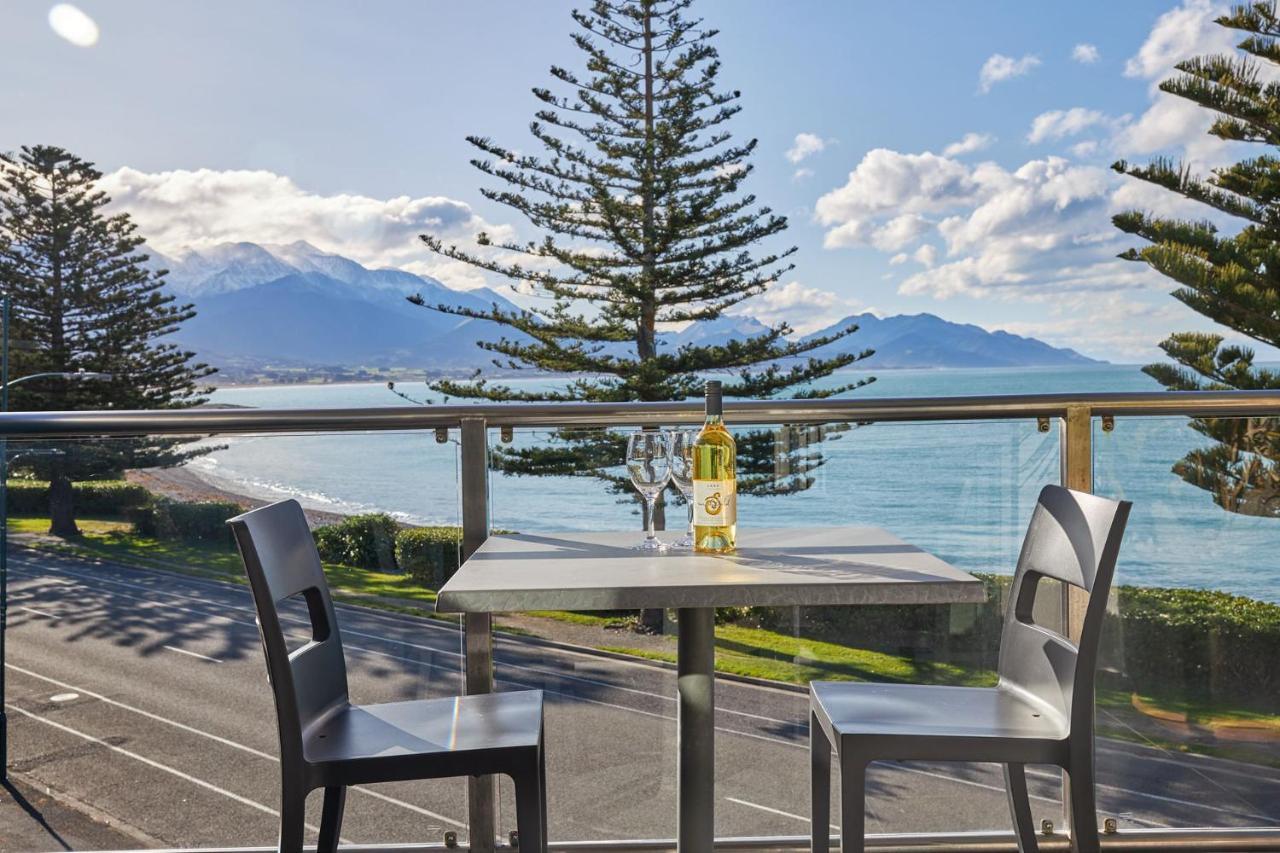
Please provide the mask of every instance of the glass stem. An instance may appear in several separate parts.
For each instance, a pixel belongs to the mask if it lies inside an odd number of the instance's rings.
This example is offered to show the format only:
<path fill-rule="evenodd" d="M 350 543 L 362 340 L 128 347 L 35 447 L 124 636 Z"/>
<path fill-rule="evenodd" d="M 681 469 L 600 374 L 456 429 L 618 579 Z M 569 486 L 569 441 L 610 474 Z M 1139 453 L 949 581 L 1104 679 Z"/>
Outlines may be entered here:
<path fill-rule="evenodd" d="M 688 513 L 688 523 L 687 538 L 692 542 L 694 538 L 694 511 L 692 495 L 688 495 L 686 500 Z"/>
<path fill-rule="evenodd" d="M 646 540 L 649 541 L 656 539 L 655 524 L 656 495 L 646 496 L 647 512 L 647 519 Z"/>

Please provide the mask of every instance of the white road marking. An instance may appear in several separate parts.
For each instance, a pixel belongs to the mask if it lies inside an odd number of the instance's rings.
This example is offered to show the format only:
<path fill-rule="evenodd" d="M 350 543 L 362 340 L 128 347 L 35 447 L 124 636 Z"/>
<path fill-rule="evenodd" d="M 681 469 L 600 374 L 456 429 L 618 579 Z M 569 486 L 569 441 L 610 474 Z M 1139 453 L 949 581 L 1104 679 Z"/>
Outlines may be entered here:
<path fill-rule="evenodd" d="M 66 689 L 78 690 L 85 695 L 108 704 L 195 735 L 200 736 L 278 764 L 276 756 L 249 746 L 133 706 L 83 688 L 72 685 L 7 662 L 5 667 L 20 673 Z M 365 787 L 357 786 L 351 788 L 371 797 L 406 809 L 415 813 L 465 829 L 465 823 Z"/>
<path fill-rule="evenodd" d="M 809 817 L 789 812 L 737 798 L 726 796 L 724 800 L 740 805 L 776 815 L 801 821 L 807 824 L 812 821 Z M 839 826 L 830 823 L 830 830 L 839 831 Z"/>
<path fill-rule="evenodd" d="M 50 701 L 58 703 L 62 703 L 74 700 L 79 698 L 79 694 L 74 692 L 68 692 L 64 693 L 59 693 L 50 697 Z"/>
<path fill-rule="evenodd" d="M 167 650 L 211 662 L 221 664 L 223 661 L 219 659 L 173 646 L 164 644 L 163 648 Z"/>
<path fill-rule="evenodd" d="M 16 609 L 23 611 L 54 621 L 58 621 L 60 617 L 54 614 L 34 608 L 25 606 L 21 606 Z"/>

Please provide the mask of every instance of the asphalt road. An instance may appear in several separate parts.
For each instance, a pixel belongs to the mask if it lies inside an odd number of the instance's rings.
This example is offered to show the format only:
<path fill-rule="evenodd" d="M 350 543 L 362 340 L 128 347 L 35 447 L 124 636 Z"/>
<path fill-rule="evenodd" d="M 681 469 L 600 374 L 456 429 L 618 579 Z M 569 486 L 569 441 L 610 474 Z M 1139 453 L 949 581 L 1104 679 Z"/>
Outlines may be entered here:
<path fill-rule="evenodd" d="M 164 573 L 14 549 L 10 556 L 11 588 L 7 675 L 11 765 L 26 777 L 90 806 L 135 833 L 166 846 L 274 844 L 278 778 L 274 716 L 247 588 Z M 500 637 L 495 646 L 499 690 L 537 687 L 547 692 L 550 822 L 553 840 L 673 837 L 675 806 L 675 675 L 664 668 L 537 646 L 517 638 Z M 794 835 L 808 833 L 807 698 L 794 692 L 719 681 L 717 701 L 717 835 Z M 1098 748 L 1100 808 L 1125 826 L 1280 826 L 1280 771 L 1113 741 L 1102 741 Z M 372 702 L 455 694 L 461 690 L 461 634 L 448 624 L 354 607 L 338 607 L 354 702 Z M 869 776 L 868 832 L 930 831 L 1008 828 L 1000 771 L 992 765 L 881 764 Z M 364 788 L 349 796 L 343 837 L 350 842 L 438 841 L 447 829 L 465 839 L 465 786 L 459 779 Z M 1031 774 L 1036 816 L 1060 821 L 1056 770 L 1035 767 Z M 501 826 L 515 829 L 509 784 L 504 780 Z M 301 633 L 308 623 L 298 610 L 286 626 Z"/>

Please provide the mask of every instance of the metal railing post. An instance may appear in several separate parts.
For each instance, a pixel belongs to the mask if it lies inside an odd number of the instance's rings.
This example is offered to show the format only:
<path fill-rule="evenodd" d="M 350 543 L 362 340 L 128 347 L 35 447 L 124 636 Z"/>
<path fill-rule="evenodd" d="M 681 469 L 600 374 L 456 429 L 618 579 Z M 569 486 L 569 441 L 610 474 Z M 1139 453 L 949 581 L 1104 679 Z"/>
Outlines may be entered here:
<path fill-rule="evenodd" d="M 1061 485 L 1074 490 L 1093 493 L 1092 409 L 1086 405 L 1070 405 L 1061 421 L 1062 426 L 1060 443 L 1061 463 Z M 1078 644 L 1089 596 L 1082 590 L 1063 583 L 1061 605 L 1063 634 Z M 1062 776 L 1062 825 L 1070 829 L 1070 777 L 1064 772 Z"/>
<path fill-rule="evenodd" d="M 467 560 L 489 536 L 487 425 L 484 418 L 465 417 L 461 419 L 461 450 L 460 483 L 462 510 L 462 559 Z M 487 693 L 493 690 L 492 616 L 486 613 L 467 613 L 464 618 L 465 690 L 467 694 Z M 468 777 L 469 849 L 475 853 L 492 853 L 496 848 L 497 789 L 495 776 Z"/>

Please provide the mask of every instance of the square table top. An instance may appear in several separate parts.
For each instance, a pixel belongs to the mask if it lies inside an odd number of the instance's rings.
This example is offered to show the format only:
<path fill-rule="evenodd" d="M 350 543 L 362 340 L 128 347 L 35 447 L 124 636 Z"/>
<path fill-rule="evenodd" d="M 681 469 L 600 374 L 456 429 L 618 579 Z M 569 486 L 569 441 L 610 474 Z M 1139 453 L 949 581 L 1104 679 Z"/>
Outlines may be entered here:
<path fill-rule="evenodd" d="M 986 599 L 981 581 L 880 528 L 870 527 L 740 529 L 738 550 L 728 555 L 697 554 L 689 551 L 670 551 L 655 555 L 632 549 L 644 537 L 641 531 L 492 535 L 439 591 L 435 609 L 440 612 L 508 612 L 538 610 L 591 610 L 741 606 L 912 604 L 980 602 Z"/>

